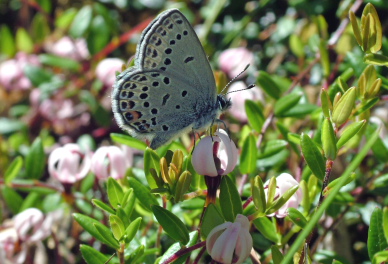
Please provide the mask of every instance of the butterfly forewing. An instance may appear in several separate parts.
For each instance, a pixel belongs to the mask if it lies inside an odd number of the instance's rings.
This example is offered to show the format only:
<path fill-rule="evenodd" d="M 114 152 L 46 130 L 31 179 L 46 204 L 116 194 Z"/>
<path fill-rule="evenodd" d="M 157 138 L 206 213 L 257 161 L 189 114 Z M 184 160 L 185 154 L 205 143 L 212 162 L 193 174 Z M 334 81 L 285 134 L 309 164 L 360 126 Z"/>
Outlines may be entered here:
<path fill-rule="evenodd" d="M 197 36 L 186 18 L 176 8 L 164 12 L 155 19 L 144 31 L 137 49 L 135 66 L 125 71 L 118 76 L 112 94 L 112 108 L 118 124 L 132 135 L 139 138 L 147 138 L 152 141 L 151 147 L 156 148 L 166 143 L 184 131 L 202 128 L 213 120 L 217 116 L 216 101 L 216 91 L 214 77 L 209 63 Z"/>

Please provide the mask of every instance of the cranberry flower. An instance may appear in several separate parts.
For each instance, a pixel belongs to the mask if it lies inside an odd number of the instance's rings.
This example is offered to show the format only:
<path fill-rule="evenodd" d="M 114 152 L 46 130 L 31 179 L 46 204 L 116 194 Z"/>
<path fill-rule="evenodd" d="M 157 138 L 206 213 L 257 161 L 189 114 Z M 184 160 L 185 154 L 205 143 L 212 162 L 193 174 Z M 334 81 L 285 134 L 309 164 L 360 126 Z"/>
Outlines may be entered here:
<path fill-rule="evenodd" d="M 192 159 L 192 163 L 194 168 L 198 174 L 214 177 L 220 175 L 225 175 L 233 171 L 237 162 L 237 150 L 236 146 L 224 130 L 218 130 L 213 137 L 208 136 L 204 138 L 198 143 L 193 152 Z"/>
<path fill-rule="evenodd" d="M 235 77 L 245 68 L 247 64 L 254 65 L 254 57 L 253 53 L 244 47 L 234 48 L 228 49 L 222 52 L 219 57 L 219 63 L 221 70 L 227 74 L 231 79 Z M 245 71 L 240 77 L 247 75 Z"/>
<path fill-rule="evenodd" d="M 277 186 L 276 187 L 275 199 L 282 196 L 283 194 L 291 188 L 298 185 L 299 184 L 290 174 L 286 173 L 281 173 L 276 179 Z M 288 213 L 287 209 L 291 207 L 293 208 L 297 208 L 302 200 L 302 193 L 301 189 L 298 189 L 290 199 L 276 212 L 268 215 L 269 217 L 274 216 L 279 217 L 277 218 L 282 218 L 286 217 Z M 267 200 L 268 194 L 268 190 L 269 180 L 265 182 L 264 187 L 266 198 Z"/>
<path fill-rule="evenodd" d="M 91 160 L 88 153 L 85 155 L 77 144 L 70 143 L 56 149 L 50 154 L 48 162 L 48 168 L 50 175 L 58 180 L 62 183 L 67 184 L 72 184 L 86 176 L 90 169 L 91 164 Z"/>
<path fill-rule="evenodd" d="M 133 153 L 129 147 L 124 146 L 120 149 L 119 147 L 115 146 L 103 146 L 98 149 L 94 154 L 92 158 L 92 162 L 91 167 L 92 172 L 96 174 L 97 178 L 102 179 L 106 179 L 109 177 L 116 179 L 124 178 L 127 169 L 132 165 Z"/>
<path fill-rule="evenodd" d="M 222 224 L 213 228 L 207 237 L 206 243 L 206 247 L 208 252 L 212 259 L 220 263 L 227 264 L 237 263 L 236 264 L 242 263 L 249 257 L 252 247 L 252 238 L 249 232 L 249 228 L 250 224 L 248 218 L 243 215 L 238 214 L 234 223 L 228 222 Z"/>
<path fill-rule="evenodd" d="M 96 76 L 104 85 L 108 87 L 112 87 L 116 79 L 116 75 L 115 73 L 122 70 L 122 66 L 125 62 L 122 60 L 118 58 L 106 58 L 98 63 L 98 64 L 95 71 L 96 71 Z"/>

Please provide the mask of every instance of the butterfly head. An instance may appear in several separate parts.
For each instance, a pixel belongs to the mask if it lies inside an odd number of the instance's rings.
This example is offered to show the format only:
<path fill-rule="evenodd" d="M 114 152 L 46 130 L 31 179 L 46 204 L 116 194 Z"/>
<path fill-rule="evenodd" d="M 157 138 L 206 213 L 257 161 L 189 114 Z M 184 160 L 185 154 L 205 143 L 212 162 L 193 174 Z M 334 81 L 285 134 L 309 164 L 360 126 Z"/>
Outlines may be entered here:
<path fill-rule="evenodd" d="M 222 112 L 223 112 L 230 108 L 232 104 L 230 99 L 226 98 L 225 95 L 221 94 L 219 94 L 218 96 L 217 94 L 217 99 L 218 109 Z"/>

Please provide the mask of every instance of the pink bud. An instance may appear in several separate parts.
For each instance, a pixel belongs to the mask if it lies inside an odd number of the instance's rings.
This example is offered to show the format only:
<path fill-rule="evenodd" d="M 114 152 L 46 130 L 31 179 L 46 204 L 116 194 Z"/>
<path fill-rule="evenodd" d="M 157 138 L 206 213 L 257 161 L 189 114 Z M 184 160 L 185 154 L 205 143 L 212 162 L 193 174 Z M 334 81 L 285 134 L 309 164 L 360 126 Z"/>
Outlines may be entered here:
<path fill-rule="evenodd" d="M 91 169 L 96 175 L 99 179 L 106 179 L 109 177 L 116 179 L 124 178 L 125 174 L 127 170 L 132 164 L 133 154 L 128 147 L 124 146 L 125 151 L 116 146 L 105 146 L 99 148 L 94 154 L 92 160 Z"/>
<path fill-rule="evenodd" d="M 231 79 L 235 77 L 249 64 L 253 65 L 254 63 L 254 57 L 253 53 L 244 47 L 240 47 L 238 48 L 234 48 L 228 49 L 224 51 L 220 54 L 219 61 L 219 63 L 221 70 L 225 72 Z M 241 75 L 241 77 L 247 74 L 246 73 L 246 72 Z"/>
<path fill-rule="evenodd" d="M 68 58 L 79 61 L 87 58 L 90 56 L 85 39 L 73 39 L 67 36 L 65 36 L 60 39 L 54 43 L 51 43 L 47 44 L 45 48 L 50 52 L 58 56 Z"/>
<path fill-rule="evenodd" d="M 124 63 L 124 61 L 120 59 L 116 58 L 108 58 L 99 62 L 96 68 L 96 76 L 104 85 L 108 87 L 112 87 L 116 79 L 116 72 L 120 72 L 122 70 L 122 66 Z"/>
<path fill-rule="evenodd" d="M 14 218 L 14 226 L 18 235 L 19 239 L 23 241 L 35 242 L 40 241 L 46 238 L 50 235 L 53 219 L 50 217 L 45 217 L 41 211 L 35 208 L 30 208 L 18 214 Z"/>
<path fill-rule="evenodd" d="M 220 263 L 227 264 L 235 263 L 239 264 L 244 262 L 249 256 L 252 248 L 252 238 L 249 232 L 249 222 L 248 218 L 243 215 L 238 214 L 234 223 L 228 222 L 215 227 L 212 230 L 207 237 L 206 243 L 206 247 L 208 252 L 212 259 Z"/>
<path fill-rule="evenodd" d="M 224 130 L 218 130 L 213 137 L 208 136 L 200 140 L 200 141 L 196 146 L 193 153 L 192 158 L 192 162 L 193 166 L 197 173 L 202 175 L 211 176 L 225 175 L 233 171 L 237 162 L 237 155 L 238 151 L 233 141 L 232 141 Z M 221 164 L 219 170 L 217 171 L 215 158 L 219 159 Z M 215 142 L 219 142 L 219 146 L 215 148 Z"/>

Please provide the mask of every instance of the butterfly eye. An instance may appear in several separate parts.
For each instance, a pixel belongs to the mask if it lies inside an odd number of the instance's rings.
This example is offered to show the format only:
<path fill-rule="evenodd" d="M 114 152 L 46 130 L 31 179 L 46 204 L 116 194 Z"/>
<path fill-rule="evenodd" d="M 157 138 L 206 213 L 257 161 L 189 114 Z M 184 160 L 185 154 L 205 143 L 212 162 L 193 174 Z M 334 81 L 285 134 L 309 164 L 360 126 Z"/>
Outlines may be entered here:
<path fill-rule="evenodd" d="M 219 110 L 223 111 L 228 109 L 231 105 L 231 103 L 230 99 L 228 99 L 221 95 L 218 95 L 217 98 L 218 103 L 219 107 Z"/>

